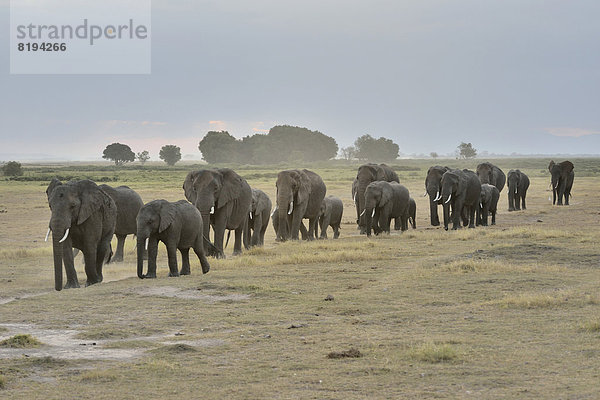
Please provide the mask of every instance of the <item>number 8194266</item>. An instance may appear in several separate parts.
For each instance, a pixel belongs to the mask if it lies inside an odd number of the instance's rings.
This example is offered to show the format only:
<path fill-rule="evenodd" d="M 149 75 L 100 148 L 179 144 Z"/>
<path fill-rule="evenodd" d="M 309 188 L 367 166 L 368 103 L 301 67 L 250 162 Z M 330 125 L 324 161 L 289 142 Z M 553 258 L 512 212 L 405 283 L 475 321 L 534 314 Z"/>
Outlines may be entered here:
<path fill-rule="evenodd" d="M 40 51 L 53 52 L 51 51 L 57 52 L 62 51 L 62 52 L 66 51 L 67 47 L 66 48 L 66 43 L 56 43 L 46 42 L 38 43 L 35 42 L 31 43 L 18 43 L 18 51 Z"/>

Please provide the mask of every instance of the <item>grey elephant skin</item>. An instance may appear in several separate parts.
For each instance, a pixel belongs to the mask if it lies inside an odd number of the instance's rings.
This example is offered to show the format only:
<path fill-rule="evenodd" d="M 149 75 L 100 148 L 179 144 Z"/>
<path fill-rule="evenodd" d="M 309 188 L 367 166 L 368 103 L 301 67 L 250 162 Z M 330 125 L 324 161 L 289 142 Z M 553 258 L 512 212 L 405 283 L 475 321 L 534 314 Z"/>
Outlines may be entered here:
<path fill-rule="evenodd" d="M 407 217 L 408 221 L 413 229 L 416 229 L 416 202 L 411 196 L 409 199 L 409 205 L 407 209 Z"/>
<path fill-rule="evenodd" d="M 498 190 L 495 186 L 487 184 L 482 184 L 481 187 L 480 197 L 480 201 L 479 206 L 477 212 L 477 225 L 488 226 L 488 215 L 492 214 L 491 215 L 491 225 L 496 225 L 496 218 L 497 206 L 500 194 Z"/>
<path fill-rule="evenodd" d="M 285 241 L 289 239 L 298 240 L 299 236 L 300 227 L 303 217 L 309 220 L 307 239 L 312 241 L 315 237 L 315 230 L 322 200 L 325 196 L 326 192 L 326 187 L 323 181 L 319 175 L 309 170 L 304 169 L 302 170 L 287 170 L 279 172 L 276 184 L 277 190 L 277 204 L 279 220 L 277 232 L 277 239 L 280 241 Z"/>
<path fill-rule="evenodd" d="M 366 222 L 365 211 L 366 205 L 365 192 L 368 185 L 372 182 L 378 181 L 395 182 L 399 183 L 399 179 L 397 174 L 390 167 L 385 164 L 374 164 L 370 163 L 359 166 L 356 178 L 357 182 L 356 200 L 358 203 L 358 208 L 357 210 L 359 226 L 362 234 L 366 233 Z"/>
<path fill-rule="evenodd" d="M 355 205 L 356 212 L 357 218 L 356 220 L 357 228 L 360 229 L 360 213 L 361 213 L 357 196 L 358 190 L 358 179 L 354 178 L 352 185 L 352 189 L 351 193 L 354 205 Z"/>
<path fill-rule="evenodd" d="M 280 222 L 279 211 L 277 204 L 271 214 L 271 220 L 272 224 L 276 237 L 276 241 L 279 241 L 278 237 L 279 227 L 279 220 Z M 300 222 L 300 233 L 303 240 L 308 240 L 308 232 L 303 222 Z M 289 232 L 289 221 L 286 217 L 286 224 Z"/>
<path fill-rule="evenodd" d="M 572 162 L 568 161 L 564 161 L 557 164 L 553 160 L 551 160 L 548 168 L 551 174 L 551 182 L 553 190 L 553 204 L 563 205 L 563 196 L 564 198 L 564 205 L 569 205 L 569 200 L 574 180 L 574 166 Z"/>
<path fill-rule="evenodd" d="M 144 204 L 139 194 L 127 186 L 121 186 L 114 188 L 108 185 L 105 184 L 98 186 L 111 197 L 115 203 L 117 208 L 117 216 L 115 230 L 115 235 L 117 238 L 117 249 L 110 262 L 119 262 L 123 261 L 124 245 L 126 236 L 130 234 L 136 234 L 137 227 L 136 222 L 136 216 Z"/>
<path fill-rule="evenodd" d="M 250 246 L 260 246 L 264 245 L 264 236 L 268 226 L 270 213 L 271 213 L 272 203 L 267 194 L 258 189 L 252 189 L 252 200 L 248 223 L 248 230 L 250 238 Z"/>
<path fill-rule="evenodd" d="M 137 274 L 140 279 L 147 278 L 156 278 L 156 261 L 159 241 L 163 242 L 167 249 L 169 272 L 169 277 L 173 277 L 190 274 L 189 249 L 193 248 L 200 262 L 203 274 L 209 272 L 210 266 L 205 256 L 203 238 L 203 219 L 199 211 L 187 201 L 170 202 L 165 200 L 155 200 L 148 203 L 141 208 L 137 216 Z M 143 251 L 146 247 L 148 251 L 148 265 L 147 274 L 143 274 Z M 181 272 L 178 270 L 176 250 L 181 252 L 182 262 Z"/>
<path fill-rule="evenodd" d="M 450 219 L 450 208 L 452 208 L 452 214 L 453 230 L 459 229 L 461 215 L 463 218 L 463 223 L 470 228 L 475 228 L 476 222 L 475 216 L 479 201 L 481 189 L 481 183 L 478 177 L 473 171 L 456 169 L 445 172 L 442 178 L 442 198 L 444 209 L 444 229 L 448 230 Z"/>
<path fill-rule="evenodd" d="M 513 211 L 522 209 L 526 210 L 526 195 L 530 182 L 528 176 L 524 173 L 517 169 L 518 170 L 510 170 L 507 175 L 508 199 L 509 211 Z"/>
<path fill-rule="evenodd" d="M 339 238 L 340 233 L 339 233 L 343 212 L 343 204 L 342 200 L 335 196 L 330 195 L 325 197 L 322 201 L 318 219 L 318 224 L 321 231 L 320 238 L 323 239 L 327 239 L 327 231 L 328 227 L 332 227 L 334 234 L 334 239 Z"/>
<path fill-rule="evenodd" d="M 408 229 L 407 223 L 409 202 L 410 196 L 407 188 L 395 182 L 377 181 L 369 184 L 366 189 L 365 194 L 365 212 L 366 232 L 367 236 L 371 236 L 371 229 L 377 234 L 381 232 L 390 233 L 391 218 L 400 218 L 402 232 Z"/>
<path fill-rule="evenodd" d="M 224 259 L 223 245 L 224 233 L 226 229 L 235 231 L 234 254 L 240 254 L 242 250 L 243 235 L 247 225 L 248 215 L 252 200 L 252 190 L 246 181 L 231 169 L 222 168 L 220 169 L 191 171 L 186 177 L 183 186 L 186 199 L 194 205 L 201 213 L 203 220 L 203 235 L 208 243 L 211 222 L 214 230 L 214 246 L 216 250 L 215 255 L 210 250 L 208 254 Z M 212 247 L 206 243 L 208 251 Z"/>
<path fill-rule="evenodd" d="M 506 177 L 503 171 L 498 167 L 488 162 L 478 164 L 476 171 L 481 183 L 490 184 L 496 186 L 499 192 L 503 191 L 506 181 Z"/>
<path fill-rule="evenodd" d="M 74 265 L 72 247 L 82 251 L 85 258 L 86 286 L 98 283 L 103 280 L 102 267 L 105 259 L 110 258 L 110 242 L 114 233 L 117 213 L 117 209 L 114 200 L 90 180 L 72 181 L 64 184 L 57 180 L 53 180 L 47 191 L 49 205 L 52 212 L 49 227 L 52 232 L 55 279 L 55 289 L 59 291 L 63 288 L 63 281 L 62 266 L 64 262 L 67 281 L 64 288 L 77 288 L 79 284 Z"/>
<path fill-rule="evenodd" d="M 438 205 L 442 205 L 441 190 L 441 180 L 444 173 L 450 170 L 450 167 L 433 166 L 429 168 L 425 181 L 426 192 L 429 197 L 430 209 L 430 222 L 432 226 L 439 226 L 440 222 L 438 214 Z"/>

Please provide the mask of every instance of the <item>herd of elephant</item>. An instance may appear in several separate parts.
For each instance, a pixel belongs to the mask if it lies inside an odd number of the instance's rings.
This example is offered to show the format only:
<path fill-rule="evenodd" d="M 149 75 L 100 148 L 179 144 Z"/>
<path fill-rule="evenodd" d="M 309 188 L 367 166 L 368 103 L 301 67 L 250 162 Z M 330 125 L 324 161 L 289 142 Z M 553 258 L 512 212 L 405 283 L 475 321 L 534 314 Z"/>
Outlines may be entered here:
<path fill-rule="evenodd" d="M 270 218 L 278 241 L 304 239 L 327 238 L 327 228 L 331 227 L 337 240 L 343 212 L 343 202 L 335 196 L 326 196 L 326 185 L 318 174 L 308 170 L 286 170 L 278 173 L 276 206 L 272 212 L 272 202 L 262 190 L 251 188 L 245 180 L 230 168 L 194 170 L 185 177 L 183 189 L 186 200 L 174 202 L 155 200 L 145 204 L 135 191 L 126 186 L 114 187 L 99 185 L 88 179 L 63 183 L 53 178 L 46 191 L 51 213 L 47 238 L 52 231 L 55 280 L 55 290 L 63 290 L 63 262 L 67 279 L 64 288 L 77 288 L 79 284 L 74 265 L 74 249 L 82 250 L 88 286 L 103 281 L 102 267 L 105 262 L 122 261 L 125 238 L 131 233 L 137 236 L 137 274 L 139 278 L 155 278 L 158 243 L 163 242 L 167 249 L 169 276 L 190 275 L 189 249 L 193 249 L 199 259 L 203 273 L 209 272 L 210 266 L 206 256 L 224 257 L 224 230 L 234 231 L 234 255 L 242 253 L 242 247 L 261 246 Z M 434 166 L 429 169 L 425 180 L 426 192 L 430 199 L 431 225 L 440 226 L 437 205 L 443 205 L 445 230 L 453 221 L 453 229 L 459 229 L 461 217 L 465 226 L 486 225 L 489 213 L 494 224 L 499 195 L 507 179 L 501 169 L 487 162 L 477 165 L 477 172 Z M 392 218 L 396 230 L 407 230 L 409 224 L 416 229 L 416 203 L 405 186 L 401 185 L 397 174 L 385 164 L 365 164 L 360 167 L 352 185 L 352 195 L 356 210 L 358 227 L 362 234 L 389 232 Z M 552 161 L 549 166 L 555 202 L 568 204 L 574 176 L 572 162 L 566 161 L 556 164 Z M 508 173 L 509 211 L 525 209 L 529 178 L 517 169 Z M 110 243 L 114 234 L 117 238 L 117 249 L 113 256 Z M 182 266 L 178 269 L 176 251 L 181 252 Z M 147 273 L 143 273 L 144 259 L 148 260 Z M 213 242 L 209 240 L 211 227 L 213 231 Z M 302 222 L 308 218 L 308 229 Z"/>

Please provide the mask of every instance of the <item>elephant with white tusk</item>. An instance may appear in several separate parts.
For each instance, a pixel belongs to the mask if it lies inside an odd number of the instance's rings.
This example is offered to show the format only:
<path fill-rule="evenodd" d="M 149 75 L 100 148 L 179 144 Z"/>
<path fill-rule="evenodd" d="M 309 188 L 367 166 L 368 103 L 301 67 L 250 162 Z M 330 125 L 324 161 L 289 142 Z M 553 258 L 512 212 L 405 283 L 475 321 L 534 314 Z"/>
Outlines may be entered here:
<path fill-rule="evenodd" d="M 72 248 L 82 250 L 85 260 L 86 286 L 98 283 L 103 280 L 102 265 L 105 259 L 109 258 L 110 250 L 110 242 L 115 229 L 117 210 L 115 203 L 112 198 L 93 182 L 89 180 L 72 181 L 64 184 L 57 180 L 53 180 L 47 189 L 48 201 L 52 213 L 49 225 L 53 238 L 54 267 L 55 275 L 55 290 L 63 290 L 63 278 L 62 267 L 64 262 L 67 280 L 64 288 L 77 288 L 79 284 L 74 266 Z"/>
<path fill-rule="evenodd" d="M 522 209 L 526 210 L 526 195 L 530 182 L 528 176 L 524 173 L 517 169 L 518 170 L 509 170 L 507 179 L 509 212 Z"/>
<path fill-rule="evenodd" d="M 401 221 L 401 228 L 403 232 L 408 229 L 408 211 L 410 195 L 407 188 L 395 182 L 376 181 L 369 184 L 366 189 L 365 194 L 365 212 L 366 232 L 367 236 L 371 236 L 371 229 L 376 234 L 383 232 L 390 233 L 391 218 L 399 218 Z"/>
<path fill-rule="evenodd" d="M 442 205 L 441 196 L 441 180 L 444 173 L 451 169 L 449 167 L 433 166 L 429 168 L 425 181 L 426 194 L 429 195 L 430 211 L 430 222 L 432 226 L 439 226 L 440 222 L 438 214 L 438 205 Z"/>
<path fill-rule="evenodd" d="M 569 205 L 569 200 L 574 180 L 574 166 L 572 162 L 568 161 L 564 161 L 558 164 L 551 160 L 548 168 L 552 176 L 551 181 L 553 192 L 553 204 L 563 205 L 563 196 L 564 198 L 564 205 Z"/>
<path fill-rule="evenodd" d="M 477 175 L 472 171 L 466 169 L 462 170 L 456 169 L 445 172 L 441 181 L 441 193 L 444 209 L 444 229 L 448 231 L 448 227 L 450 220 L 450 208 L 452 208 L 452 219 L 453 225 L 452 229 L 455 230 L 460 227 L 460 219 L 462 216 L 464 226 L 469 226 L 469 228 L 475 228 L 476 224 L 476 211 L 479 204 L 481 188 L 481 184 Z"/>

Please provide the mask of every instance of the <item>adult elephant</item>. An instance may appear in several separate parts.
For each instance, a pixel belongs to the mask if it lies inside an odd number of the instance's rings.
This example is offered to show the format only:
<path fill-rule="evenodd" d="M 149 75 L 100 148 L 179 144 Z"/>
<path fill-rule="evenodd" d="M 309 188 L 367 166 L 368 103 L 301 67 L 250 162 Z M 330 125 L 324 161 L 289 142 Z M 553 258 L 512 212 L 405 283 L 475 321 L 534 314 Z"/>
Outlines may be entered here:
<path fill-rule="evenodd" d="M 563 205 L 563 196 L 564 198 L 564 204 L 569 206 L 569 199 L 574 179 L 574 166 L 572 162 L 568 161 L 564 161 L 557 164 L 552 160 L 550 163 L 548 168 L 552 176 L 551 180 L 553 191 L 553 204 Z"/>
<path fill-rule="evenodd" d="M 117 211 L 115 203 L 111 197 L 90 180 L 81 180 L 68 182 L 64 184 L 59 181 L 53 181 L 47 190 L 49 206 L 52 212 L 48 234 L 52 230 L 55 280 L 55 290 L 60 291 L 63 287 L 63 279 L 62 266 L 64 261 L 67 280 L 64 288 L 77 288 L 79 284 L 74 265 L 72 247 L 82 251 L 85 258 L 86 286 L 98 283 L 103 280 L 102 265 L 105 259 L 110 257 L 110 242 L 115 230 Z"/>
<path fill-rule="evenodd" d="M 257 189 L 252 189 L 252 199 L 251 206 L 248 218 L 248 236 L 250 236 L 250 246 L 260 246 L 264 245 L 264 236 L 269 222 L 269 218 L 271 211 L 272 203 L 268 195 L 261 190 Z"/>
<path fill-rule="evenodd" d="M 361 210 L 360 212 L 359 204 L 357 196 L 358 190 L 358 179 L 354 178 L 352 185 L 352 193 L 351 191 L 353 202 L 355 206 L 357 218 L 356 221 L 358 230 L 359 228 L 360 230 L 360 225 L 359 223 Z"/>
<path fill-rule="evenodd" d="M 490 184 L 496 186 L 499 192 L 501 192 L 504 186 L 506 181 L 506 177 L 503 171 L 498 167 L 488 162 L 485 162 L 478 165 L 476 171 L 481 183 L 484 184 Z"/>
<path fill-rule="evenodd" d="M 203 219 L 199 211 L 187 201 L 169 202 L 165 200 L 154 200 L 143 206 L 137 215 L 137 274 L 140 279 L 147 278 L 156 278 L 156 260 L 159 240 L 163 242 L 167 249 L 169 272 L 169 277 L 173 277 L 190 274 L 189 249 L 193 248 L 200 261 L 203 274 L 209 272 L 210 266 L 205 256 L 203 238 Z M 148 250 L 148 265 L 147 274 L 143 274 L 144 249 Z M 181 271 L 178 271 L 176 250 L 181 252 L 182 262 Z"/>
<path fill-rule="evenodd" d="M 186 199 L 192 203 L 201 213 L 203 221 L 203 233 L 205 240 L 209 240 L 211 220 L 213 224 L 215 253 L 207 252 L 219 258 L 224 258 L 223 245 L 224 233 L 226 229 L 235 231 L 234 255 L 241 254 L 243 234 L 245 229 L 252 200 L 252 190 L 246 181 L 231 169 L 222 168 L 218 169 L 192 171 L 186 176 L 183 186 Z"/>
<path fill-rule="evenodd" d="M 376 181 L 369 184 L 366 189 L 365 194 L 365 211 L 366 233 L 370 237 L 372 228 L 376 234 L 383 232 L 390 233 L 390 224 L 392 218 L 400 218 L 402 232 L 408 229 L 408 211 L 410 196 L 407 188 L 395 182 Z"/>
<path fill-rule="evenodd" d="M 117 216 L 115 230 L 115 235 L 117 238 L 117 248 L 115 253 L 110 262 L 123 262 L 124 246 L 126 236 L 130 234 L 136 234 L 137 227 L 136 222 L 136 216 L 144 204 L 139 194 L 127 186 L 121 186 L 114 188 L 108 185 L 105 184 L 98 186 L 112 198 L 116 205 L 117 209 Z"/>
<path fill-rule="evenodd" d="M 450 207 L 452 207 L 453 230 L 460 228 L 460 218 L 463 217 L 463 222 L 465 226 L 468 224 L 469 228 L 474 228 L 476 220 L 475 218 L 476 210 L 479 205 L 481 187 L 481 183 L 477 175 L 472 171 L 465 169 L 463 170 L 456 169 L 445 172 L 442 178 L 442 191 L 441 193 L 444 205 L 444 229 L 448 231 L 448 227 L 450 220 Z"/>
<path fill-rule="evenodd" d="M 343 204 L 342 200 L 335 196 L 330 195 L 325 197 L 322 201 L 318 218 L 318 225 L 321 230 L 320 239 L 327 239 L 327 230 L 330 225 L 334 232 L 334 239 L 339 238 L 339 230 L 343 213 Z M 317 233 L 318 228 L 315 228 L 315 233 Z"/>
<path fill-rule="evenodd" d="M 528 176 L 524 173 L 517 169 L 518 170 L 510 170 L 507 177 L 508 195 L 508 202 L 509 206 L 508 211 L 513 211 L 521 209 L 526 210 L 526 195 L 530 182 Z"/>
<path fill-rule="evenodd" d="M 430 222 L 432 226 L 439 226 L 440 222 L 438 214 L 438 205 L 442 205 L 441 188 L 441 180 L 444 173 L 450 170 L 450 167 L 435 166 L 431 166 L 428 171 L 425 181 L 426 194 L 429 196 L 430 210 Z"/>
<path fill-rule="evenodd" d="M 359 166 L 356 178 L 358 185 L 357 184 L 356 198 L 358 202 L 358 222 L 362 234 L 366 233 L 366 226 L 365 211 L 366 205 L 365 192 L 368 185 L 372 182 L 378 181 L 393 182 L 399 183 L 398 175 L 388 166 L 385 164 L 374 164 L 370 163 Z"/>
<path fill-rule="evenodd" d="M 303 218 L 309 219 L 309 224 L 307 238 L 309 240 L 313 240 L 318 217 L 322 201 L 326 193 L 326 187 L 321 177 L 317 174 L 311 171 L 305 169 L 301 170 L 287 170 L 279 172 L 276 184 L 277 190 L 277 203 L 279 218 L 278 240 L 283 241 L 290 239 L 298 241 L 300 226 Z"/>

